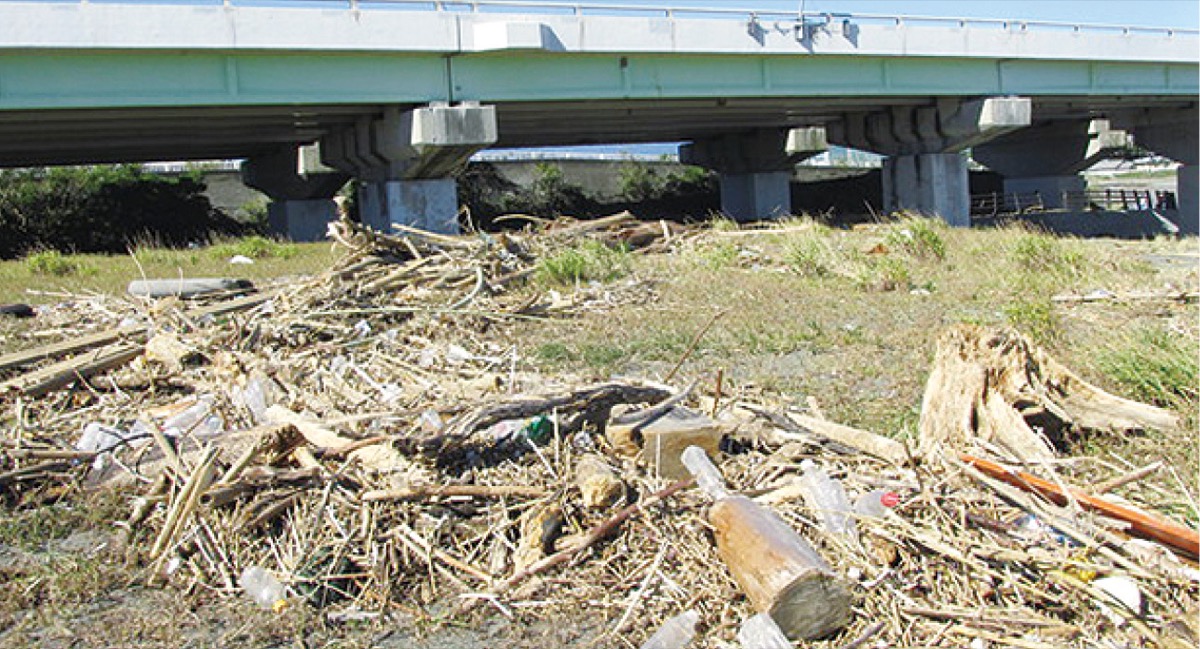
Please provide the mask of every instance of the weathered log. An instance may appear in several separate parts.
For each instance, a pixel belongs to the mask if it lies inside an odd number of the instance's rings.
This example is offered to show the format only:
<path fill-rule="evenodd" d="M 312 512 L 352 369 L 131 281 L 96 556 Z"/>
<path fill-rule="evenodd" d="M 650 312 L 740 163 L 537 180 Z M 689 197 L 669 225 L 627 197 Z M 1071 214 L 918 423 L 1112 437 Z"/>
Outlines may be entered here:
<path fill-rule="evenodd" d="M 85 379 L 94 374 L 119 367 L 142 354 L 143 346 L 139 344 L 119 344 L 72 358 L 13 378 L 0 384 L 0 393 L 12 391 L 19 392 L 26 396 L 40 396 L 68 385 L 80 379 Z"/>
<path fill-rule="evenodd" d="M 670 391 L 660 387 L 615 383 L 606 383 L 552 395 L 522 395 L 501 403 L 488 405 L 462 415 L 451 421 L 444 433 L 425 441 L 423 445 L 426 449 L 436 450 L 453 440 L 467 436 L 480 429 L 505 420 L 521 419 L 557 411 L 561 414 L 580 412 L 590 420 L 602 421 L 607 418 L 613 406 L 619 403 L 656 403 L 671 396 Z"/>
<path fill-rule="evenodd" d="M 802 428 L 815 434 L 897 465 L 903 465 L 909 461 L 910 455 L 904 445 L 896 440 L 878 435 L 871 432 L 847 426 L 823 419 L 789 412 L 786 416 Z"/>
<path fill-rule="evenodd" d="M 685 478 L 688 474 L 680 459 L 682 452 L 689 446 L 699 446 L 712 455 L 717 452 L 723 432 L 718 423 L 701 414 L 676 406 L 663 413 L 650 422 L 620 423 L 615 418 L 606 428 L 606 436 L 615 449 L 628 455 L 636 455 L 658 476 L 673 480 Z"/>
<path fill-rule="evenodd" d="M 948 331 L 939 342 L 935 362 L 926 386 L 921 414 L 919 453 L 923 455 L 966 447 L 973 440 L 995 443 L 1026 463 L 1044 461 L 1055 456 L 1050 441 L 1033 430 L 1032 423 L 1052 436 L 1064 430 L 1122 431 L 1148 429 L 1175 430 L 1180 427 L 1179 419 L 1169 411 L 1112 395 L 1078 377 L 1014 330 L 992 330 L 962 324 Z"/>

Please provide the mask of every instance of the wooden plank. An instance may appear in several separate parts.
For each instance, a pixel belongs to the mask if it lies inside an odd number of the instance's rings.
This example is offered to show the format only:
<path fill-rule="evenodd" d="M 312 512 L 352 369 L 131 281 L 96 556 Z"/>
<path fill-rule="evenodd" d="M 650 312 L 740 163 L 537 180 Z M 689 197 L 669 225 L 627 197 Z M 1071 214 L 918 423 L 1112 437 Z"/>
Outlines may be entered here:
<path fill-rule="evenodd" d="M 85 353 L 0 383 L 0 392 L 17 391 L 26 396 L 39 396 L 66 386 L 80 379 L 121 366 L 143 353 L 144 345 L 136 343 L 124 343 Z"/>
<path fill-rule="evenodd" d="M 147 330 L 144 326 L 128 326 L 109 329 L 92 334 L 30 349 L 14 352 L 0 357 L 0 371 L 22 367 L 43 360 L 88 350 L 124 340 L 135 341 L 145 340 Z"/>

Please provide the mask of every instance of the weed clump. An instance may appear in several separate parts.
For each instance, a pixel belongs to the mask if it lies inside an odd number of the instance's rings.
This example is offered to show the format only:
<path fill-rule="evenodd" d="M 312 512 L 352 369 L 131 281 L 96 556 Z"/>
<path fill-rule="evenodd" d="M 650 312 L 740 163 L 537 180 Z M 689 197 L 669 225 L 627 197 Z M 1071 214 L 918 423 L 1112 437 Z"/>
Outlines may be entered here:
<path fill-rule="evenodd" d="M 1187 337 L 1173 333 L 1161 327 L 1145 327 L 1125 334 L 1102 350 L 1096 361 L 1100 370 L 1128 391 L 1130 397 L 1183 412 L 1193 412 L 1200 401 L 1200 366 L 1195 347 L 1186 343 Z"/>
<path fill-rule="evenodd" d="M 1015 264 L 1022 270 L 1027 272 L 1049 274 L 1057 277 L 1070 278 L 1080 276 L 1086 268 L 1086 259 L 1083 253 L 1067 242 L 1049 235 L 1029 232 L 1020 236 L 1012 247 L 1011 256 Z"/>
<path fill-rule="evenodd" d="M 945 227 L 940 220 L 917 216 L 913 216 L 896 223 L 886 237 L 885 244 L 890 248 L 904 253 L 915 258 L 924 260 L 941 261 L 946 257 L 946 244 L 942 233 Z"/>
<path fill-rule="evenodd" d="M 1036 297 L 1026 298 L 1022 297 L 1016 301 L 1003 307 L 1002 312 L 1010 325 L 1025 333 L 1040 343 L 1051 343 L 1057 340 L 1061 334 L 1061 325 L 1059 317 L 1049 299 Z"/>
<path fill-rule="evenodd" d="M 826 227 L 814 224 L 813 227 L 805 229 L 789 237 L 784 246 L 784 259 L 786 264 L 803 277 L 818 278 L 833 275 L 838 262 L 838 254 L 829 237 L 829 233 Z"/>
<path fill-rule="evenodd" d="M 548 284 L 567 285 L 594 281 L 605 282 L 613 280 L 628 274 L 631 266 L 630 252 L 625 247 L 612 248 L 596 241 L 585 241 L 580 244 L 539 260 L 535 276 L 541 281 Z"/>
<path fill-rule="evenodd" d="M 210 246 L 209 253 L 215 258 L 224 259 L 239 255 L 252 259 L 290 259 L 298 253 L 298 249 L 295 245 L 274 240 L 258 235 L 243 238 L 217 242 Z"/>
<path fill-rule="evenodd" d="M 25 267 L 33 275 L 65 277 L 92 274 L 96 270 L 69 255 L 65 255 L 56 250 L 44 250 L 28 255 L 24 260 Z"/>

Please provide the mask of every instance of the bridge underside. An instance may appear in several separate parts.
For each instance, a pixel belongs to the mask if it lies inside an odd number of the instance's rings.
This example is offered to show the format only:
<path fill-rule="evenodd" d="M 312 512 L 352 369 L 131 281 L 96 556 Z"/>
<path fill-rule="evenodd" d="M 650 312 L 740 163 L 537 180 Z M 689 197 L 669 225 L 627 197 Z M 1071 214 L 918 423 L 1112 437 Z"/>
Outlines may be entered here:
<path fill-rule="evenodd" d="M 131 107 L 103 109 L 49 109 L 0 111 L 0 167 L 116 162 L 250 158 L 313 142 L 360 120 L 380 118 L 388 107 L 410 110 L 419 104 L 365 104 Z M 691 141 L 744 131 L 829 126 L 847 115 L 876 113 L 894 108 L 934 105 L 937 96 L 914 96 L 679 99 L 497 102 L 495 106 L 499 147 L 513 147 Z M 1112 96 L 1032 96 L 1032 123 L 1091 119 L 1137 109 L 1195 110 L 1196 99 L 1176 96 Z"/>

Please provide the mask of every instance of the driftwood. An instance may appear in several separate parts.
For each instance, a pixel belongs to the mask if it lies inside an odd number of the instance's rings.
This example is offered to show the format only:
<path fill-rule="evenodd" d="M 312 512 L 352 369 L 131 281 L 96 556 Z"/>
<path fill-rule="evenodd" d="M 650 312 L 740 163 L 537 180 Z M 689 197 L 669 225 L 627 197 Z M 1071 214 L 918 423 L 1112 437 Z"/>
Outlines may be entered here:
<path fill-rule="evenodd" d="M 0 384 L 0 393 L 16 391 L 26 396 L 39 396 L 71 384 L 80 379 L 85 379 L 94 374 L 120 367 L 143 353 L 143 346 L 139 344 L 123 343 L 77 356 L 13 378 Z"/>
<path fill-rule="evenodd" d="M 581 412 L 589 420 L 602 422 L 607 418 L 613 406 L 622 403 L 652 403 L 661 401 L 671 396 L 671 392 L 665 388 L 619 383 L 614 382 L 591 386 L 553 395 L 526 395 L 496 404 L 487 405 L 459 416 L 448 425 L 445 432 L 426 441 L 423 446 L 430 450 L 436 450 L 452 440 L 470 435 L 476 431 L 501 421 L 527 418 L 553 412 L 566 413 Z"/>
<path fill-rule="evenodd" d="M 902 465 L 910 461 L 910 454 L 904 445 L 898 441 L 866 431 L 815 417 L 789 412 L 786 416 L 798 426 L 814 434 L 897 465 Z"/>
<path fill-rule="evenodd" d="M 1078 377 L 1017 332 L 962 325 L 948 331 L 939 342 L 934 366 L 926 385 L 920 422 L 920 455 L 939 453 L 947 449 L 964 448 L 976 440 L 997 444 L 1023 461 L 1036 462 L 1051 459 L 1055 453 L 1049 439 L 1033 430 L 1036 424 L 1052 439 L 1069 430 L 1122 431 L 1148 429 L 1175 430 L 1181 426 L 1177 417 L 1166 410 L 1114 396 Z"/>
<path fill-rule="evenodd" d="M 117 327 L 100 332 L 26 350 L 11 353 L 0 357 L 0 370 L 4 370 L 22 367 L 43 360 L 80 352 L 122 341 L 137 341 L 145 339 L 147 330 L 143 327 Z"/>

